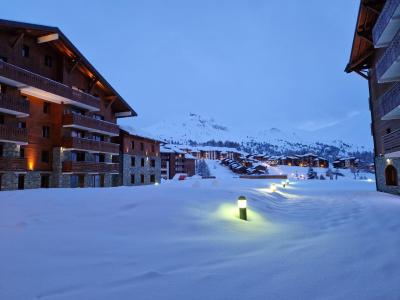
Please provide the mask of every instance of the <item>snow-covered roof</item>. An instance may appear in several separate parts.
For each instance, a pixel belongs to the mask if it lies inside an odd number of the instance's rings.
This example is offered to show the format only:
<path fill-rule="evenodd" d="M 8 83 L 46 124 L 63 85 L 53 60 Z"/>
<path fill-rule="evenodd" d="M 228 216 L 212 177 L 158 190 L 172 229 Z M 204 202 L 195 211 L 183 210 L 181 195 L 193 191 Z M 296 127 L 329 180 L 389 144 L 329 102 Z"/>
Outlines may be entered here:
<path fill-rule="evenodd" d="M 144 130 L 136 128 L 131 127 L 133 126 L 125 125 L 119 125 L 120 129 L 121 129 L 131 135 L 139 137 L 156 141 L 160 142 L 164 142 L 165 141 L 161 140 L 149 133 Z"/>

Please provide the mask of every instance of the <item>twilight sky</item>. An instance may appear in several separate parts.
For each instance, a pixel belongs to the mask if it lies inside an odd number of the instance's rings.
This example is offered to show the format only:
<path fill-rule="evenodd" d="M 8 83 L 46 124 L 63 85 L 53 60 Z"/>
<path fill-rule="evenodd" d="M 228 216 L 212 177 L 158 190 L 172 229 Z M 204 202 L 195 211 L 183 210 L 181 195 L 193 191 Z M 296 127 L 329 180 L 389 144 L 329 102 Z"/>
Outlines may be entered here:
<path fill-rule="evenodd" d="M 308 131 L 315 135 L 342 139 L 364 145 L 371 145 L 368 104 L 367 82 L 356 74 L 347 74 L 343 72 L 349 56 L 359 1 L 355 0 L 340 0 L 332 1 L 310 0 L 305 1 L 291 0 L 283 1 L 261 0 L 208 0 L 82 1 L 50 1 L 38 0 L 34 1 L 14 0 L 3 3 L 0 18 L 58 26 L 104 76 L 136 110 L 140 116 L 133 120 L 123 120 L 139 127 L 149 126 L 161 119 L 181 117 L 191 112 L 214 118 L 219 122 L 236 130 L 255 131 L 276 127 L 286 131 Z"/>

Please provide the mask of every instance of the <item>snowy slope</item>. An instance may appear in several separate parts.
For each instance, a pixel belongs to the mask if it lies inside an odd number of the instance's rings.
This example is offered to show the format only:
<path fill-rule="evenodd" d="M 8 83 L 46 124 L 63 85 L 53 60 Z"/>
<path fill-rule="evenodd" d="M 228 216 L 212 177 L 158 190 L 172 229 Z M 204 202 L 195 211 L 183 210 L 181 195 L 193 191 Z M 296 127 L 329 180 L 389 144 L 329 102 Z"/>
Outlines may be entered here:
<path fill-rule="evenodd" d="M 268 143 L 274 146 L 281 151 L 301 151 L 306 147 L 310 150 L 323 148 L 327 145 L 322 146 L 317 143 L 322 143 L 343 149 L 343 155 L 350 151 L 357 151 L 370 150 L 370 147 L 348 143 L 339 139 L 329 140 L 323 134 L 317 137 L 312 133 L 304 131 L 295 131 L 287 132 L 275 127 L 260 130 L 258 129 L 247 132 L 240 132 L 218 122 L 214 119 L 201 116 L 197 114 L 192 113 L 180 119 L 164 120 L 145 129 L 161 139 L 187 145 L 189 141 L 194 141 L 200 143 L 204 143 L 211 140 L 220 141 L 229 141 L 247 145 L 254 148 L 263 143 Z"/>
<path fill-rule="evenodd" d="M 397 256 L 400 245 L 400 203 L 398 197 L 375 192 L 373 183 L 362 181 L 307 181 L 297 182 L 273 194 L 269 193 L 264 180 L 220 179 L 216 180 L 189 180 L 185 182 L 171 182 L 157 186 L 98 189 L 59 189 L 1 192 L 0 201 L 0 299 L 11 300 L 52 299 L 63 300 L 72 299 L 101 300 L 118 299 L 163 300 L 189 299 L 193 300 L 216 299 L 399 299 L 400 261 Z M 237 219 L 236 197 L 246 195 L 249 203 L 249 223 Z"/>

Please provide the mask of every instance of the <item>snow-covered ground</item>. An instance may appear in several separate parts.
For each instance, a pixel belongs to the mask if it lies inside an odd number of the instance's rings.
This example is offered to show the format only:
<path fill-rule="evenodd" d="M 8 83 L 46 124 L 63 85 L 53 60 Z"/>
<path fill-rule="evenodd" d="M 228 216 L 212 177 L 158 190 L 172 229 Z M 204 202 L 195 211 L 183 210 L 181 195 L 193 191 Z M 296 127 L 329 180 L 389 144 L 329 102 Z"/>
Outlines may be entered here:
<path fill-rule="evenodd" d="M 392 299 L 400 298 L 400 197 L 374 192 L 374 182 L 355 180 L 298 181 L 271 194 L 268 188 L 272 181 L 239 179 L 227 176 L 214 180 L 202 180 L 172 181 L 156 186 L 97 189 L 59 189 L 0 192 L 0 299 L 10 300 L 51 299 L 152 299 Z M 248 196 L 249 222 L 237 219 L 236 199 L 240 195 Z"/>

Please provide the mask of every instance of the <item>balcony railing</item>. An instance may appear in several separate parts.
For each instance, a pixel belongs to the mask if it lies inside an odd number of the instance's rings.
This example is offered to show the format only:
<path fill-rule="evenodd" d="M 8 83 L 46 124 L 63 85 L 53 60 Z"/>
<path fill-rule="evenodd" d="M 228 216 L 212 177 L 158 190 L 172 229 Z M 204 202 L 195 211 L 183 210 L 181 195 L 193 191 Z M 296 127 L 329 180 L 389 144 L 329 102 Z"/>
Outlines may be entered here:
<path fill-rule="evenodd" d="M 383 144 L 385 153 L 389 153 L 393 152 L 400 151 L 400 129 L 398 129 L 396 130 L 383 136 Z"/>
<path fill-rule="evenodd" d="M 62 171 L 70 173 L 70 172 L 75 173 L 119 173 L 119 164 L 117 163 L 92 162 L 83 162 L 69 161 L 65 161 L 62 165 Z"/>
<path fill-rule="evenodd" d="M 92 152 L 107 153 L 118 154 L 119 152 L 119 144 L 112 143 L 101 141 L 97 141 L 88 139 L 73 137 L 64 137 L 63 140 L 62 147 L 66 149 L 70 149 L 87 151 Z"/>
<path fill-rule="evenodd" d="M 20 144 L 27 144 L 28 142 L 28 135 L 27 130 L 26 128 L 22 128 L 12 127 L 4 125 L 0 125 L 0 141 L 2 141 Z"/>
<path fill-rule="evenodd" d="M 397 61 L 400 55 L 400 31 L 398 31 L 394 38 L 386 50 L 381 58 L 378 62 L 376 66 L 376 72 L 377 78 L 379 83 L 387 82 L 396 81 L 400 78 L 400 70 Z"/>
<path fill-rule="evenodd" d="M 4 157 L 0 157 L 0 170 L 3 171 L 22 172 L 26 171 L 26 159 L 24 158 Z"/>
<path fill-rule="evenodd" d="M 29 115 L 29 101 L 21 97 L 4 94 L 0 94 L 0 111 L 2 111 L 18 116 L 24 117 Z"/>
<path fill-rule="evenodd" d="M 393 38 L 399 28 L 400 23 L 398 19 L 400 4 L 400 0 L 387 0 L 376 22 L 372 32 L 375 47 L 383 47 L 387 45 Z"/>
<path fill-rule="evenodd" d="M 115 136 L 119 135 L 119 128 L 117 124 L 112 123 L 105 121 L 95 119 L 87 116 L 75 114 L 71 113 L 72 114 L 67 114 L 63 116 L 63 127 L 74 127 L 86 130 L 92 132 L 102 133 L 111 136 Z"/>
<path fill-rule="evenodd" d="M 3 77 L 20 84 L 27 86 L 33 87 L 46 92 L 60 96 L 85 105 L 99 109 L 100 102 L 98 98 L 91 95 L 72 88 L 66 85 L 48 78 L 29 71 L 14 65 L 7 63 L 3 61 L 0 61 L 0 77 Z"/>
<path fill-rule="evenodd" d="M 380 117 L 385 120 L 389 119 L 393 119 L 400 118 L 400 110 L 398 113 L 396 109 L 400 106 L 400 83 L 396 83 L 393 87 L 380 97 L 378 101 L 379 105 L 379 109 Z"/>

